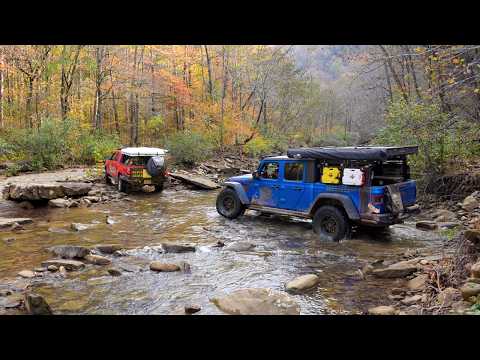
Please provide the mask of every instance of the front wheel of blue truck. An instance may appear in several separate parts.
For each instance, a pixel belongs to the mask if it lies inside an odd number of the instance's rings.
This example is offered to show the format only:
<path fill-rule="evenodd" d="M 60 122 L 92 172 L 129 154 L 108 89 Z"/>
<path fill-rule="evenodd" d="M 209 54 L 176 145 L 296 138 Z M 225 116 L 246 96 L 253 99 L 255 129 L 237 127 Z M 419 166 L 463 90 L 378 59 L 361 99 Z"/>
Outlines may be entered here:
<path fill-rule="evenodd" d="M 217 212 L 221 215 L 225 217 L 230 219 L 234 219 L 241 215 L 245 212 L 245 207 L 241 202 L 237 194 L 232 188 L 226 188 L 221 191 L 217 198 L 216 205 Z"/>
<path fill-rule="evenodd" d="M 347 237 L 350 233 L 351 229 L 351 225 L 348 218 L 342 210 L 334 206 L 324 205 L 319 208 L 316 212 L 313 219 L 313 231 L 318 234 L 321 240 L 334 241 L 339 241 Z"/>

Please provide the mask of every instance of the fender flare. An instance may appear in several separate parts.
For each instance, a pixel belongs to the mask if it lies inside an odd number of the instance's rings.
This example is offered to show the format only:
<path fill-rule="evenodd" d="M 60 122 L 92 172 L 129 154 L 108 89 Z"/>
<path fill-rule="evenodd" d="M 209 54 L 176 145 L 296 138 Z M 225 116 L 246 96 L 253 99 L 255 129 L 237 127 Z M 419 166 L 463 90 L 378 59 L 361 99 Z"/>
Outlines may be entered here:
<path fill-rule="evenodd" d="M 330 199 L 338 201 L 341 203 L 350 220 L 360 220 L 360 215 L 352 200 L 347 196 L 343 194 L 333 193 L 323 193 L 319 194 L 309 209 L 308 211 L 313 217 L 312 211 L 316 204 L 320 201 L 324 199 Z"/>
<path fill-rule="evenodd" d="M 243 205 L 247 205 L 251 203 L 250 202 L 246 193 L 243 187 L 240 183 L 236 182 L 229 181 L 224 183 L 225 188 L 230 188 L 234 190 L 237 194 L 240 200 Z"/>

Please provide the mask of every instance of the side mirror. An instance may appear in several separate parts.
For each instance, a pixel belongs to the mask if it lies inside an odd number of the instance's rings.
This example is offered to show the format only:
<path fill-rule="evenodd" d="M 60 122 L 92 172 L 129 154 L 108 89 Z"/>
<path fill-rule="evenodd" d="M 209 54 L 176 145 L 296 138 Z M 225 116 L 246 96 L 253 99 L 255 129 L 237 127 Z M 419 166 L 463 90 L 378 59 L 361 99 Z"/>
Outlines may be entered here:
<path fill-rule="evenodd" d="M 253 179 L 259 179 L 259 176 L 258 171 L 254 171 L 252 174 Z"/>

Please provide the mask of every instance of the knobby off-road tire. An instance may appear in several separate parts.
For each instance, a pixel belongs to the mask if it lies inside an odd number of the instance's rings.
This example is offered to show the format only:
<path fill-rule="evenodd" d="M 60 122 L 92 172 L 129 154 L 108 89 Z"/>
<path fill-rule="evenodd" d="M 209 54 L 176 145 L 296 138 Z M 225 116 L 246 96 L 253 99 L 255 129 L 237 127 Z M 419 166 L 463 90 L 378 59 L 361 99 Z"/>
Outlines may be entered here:
<path fill-rule="evenodd" d="M 129 189 L 128 183 L 124 181 L 119 177 L 117 179 L 117 185 L 118 191 L 125 193 L 128 193 Z"/>
<path fill-rule="evenodd" d="M 158 193 L 162 192 L 164 188 L 164 184 L 163 183 L 159 185 L 154 185 L 155 189 L 154 192 Z"/>
<path fill-rule="evenodd" d="M 351 229 L 351 225 L 345 213 L 340 209 L 334 206 L 325 205 L 320 207 L 316 212 L 313 219 L 313 231 L 319 236 L 321 240 L 332 241 L 339 241 L 349 236 Z"/>
<path fill-rule="evenodd" d="M 105 166 L 105 183 L 108 185 L 112 185 L 112 183 L 107 172 L 107 168 Z"/>
<path fill-rule="evenodd" d="M 244 206 L 241 202 L 237 194 L 233 189 L 229 188 L 225 188 L 217 197 L 216 206 L 217 212 L 221 215 L 229 219 L 234 219 L 244 214 L 245 210 Z"/>

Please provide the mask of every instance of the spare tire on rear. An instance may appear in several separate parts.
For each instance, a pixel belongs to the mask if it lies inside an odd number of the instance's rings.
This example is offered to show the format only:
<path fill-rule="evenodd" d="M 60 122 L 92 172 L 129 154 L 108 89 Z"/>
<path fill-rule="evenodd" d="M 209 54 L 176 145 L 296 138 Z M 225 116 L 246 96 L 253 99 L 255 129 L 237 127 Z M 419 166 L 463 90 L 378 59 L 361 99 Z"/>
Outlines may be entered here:
<path fill-rule="evenodd" d="M 155 156 L 157 157 L 152 157 L 148 160 L 147 165 L 147 170 L 149 174 L 153 177 L 158 177 L 156 176 L 164 175 L 166 169 L 165 158 L 163 157 Z"/>

